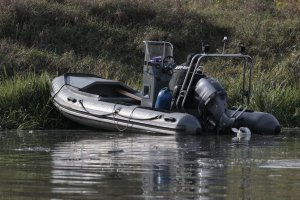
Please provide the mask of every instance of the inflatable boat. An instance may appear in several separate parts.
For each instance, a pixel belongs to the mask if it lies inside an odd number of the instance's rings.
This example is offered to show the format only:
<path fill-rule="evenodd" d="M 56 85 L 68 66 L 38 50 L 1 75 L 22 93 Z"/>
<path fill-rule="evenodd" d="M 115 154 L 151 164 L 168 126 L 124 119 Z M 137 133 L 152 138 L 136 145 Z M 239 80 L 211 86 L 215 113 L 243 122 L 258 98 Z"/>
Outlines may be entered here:
<path fill-rule="evenodd" d="M 64 116 L 83 125 L 106 130 L 133 131 L 141 131 L 172 134 L 182 133 L 193 134 L 208 132 L 228 132 L 231 128 L 248 127 L 253 133 L 270 134 L 280 133 L 280 124 L 274 116 L 268 113 L 247 110 L 247 106 L 229 109 L 227 103 L 227 93 L 220 83 L 215 79 L 204 74 L 201 70 L 203 61 L 210 58 L 239 59 L 243 62 L 243 73 L 242 98 L 245 105 L 249 104 L 251 92 L 252 60 L 250 56 L 244 55 L 243 48 L 239 54 L 209 54 L 206 47 L 202 53 L 189 55 L 185 64 L 175 66 L 173 55 L 173 46 L 170 42 L 158 41 L 145 41 L 145 55 L 143 71 L 143 84 L 141 93 L 118 81 L 105 79 L 95 75 L 76 73 L 67 73 L 57 77 L 52 81 L 51 94 L 54 105 Z"/>

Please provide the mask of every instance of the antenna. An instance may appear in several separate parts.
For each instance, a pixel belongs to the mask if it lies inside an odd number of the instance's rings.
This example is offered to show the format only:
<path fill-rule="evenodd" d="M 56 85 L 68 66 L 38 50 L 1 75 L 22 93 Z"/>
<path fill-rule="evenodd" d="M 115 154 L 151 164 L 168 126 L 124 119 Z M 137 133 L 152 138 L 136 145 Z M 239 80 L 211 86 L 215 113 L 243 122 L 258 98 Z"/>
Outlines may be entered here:
<path fill-rule="evenodd" d="M 208 54 L 210 49 L 209 50 L 209 45 L 208 44 L 204 45 L 203 41 L 202 43 L 202 51 L 204 54 Z"/>
<path fill-rule="evenodd" d="M 207 54 L 208 54 L 210 49 L 209 50 L 209 45 L 207 43 L 204 47 L 204 53 Z"/>
<path fill-rule="evenodd" d="M 224 44 L 223 45 L 223 49 L 222 54 L 226 53 L 225 52 L 226 45 L 228 41 L 227 35 L 226 37 L 225 35 L 222 41 Z"/>

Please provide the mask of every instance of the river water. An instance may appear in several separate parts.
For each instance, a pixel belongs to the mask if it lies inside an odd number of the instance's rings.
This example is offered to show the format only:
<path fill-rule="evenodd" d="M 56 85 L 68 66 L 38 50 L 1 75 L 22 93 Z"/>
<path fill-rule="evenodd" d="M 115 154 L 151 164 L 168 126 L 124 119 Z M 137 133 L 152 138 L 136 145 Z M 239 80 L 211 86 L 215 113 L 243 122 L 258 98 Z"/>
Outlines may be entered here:
<path fill-rule="evenodd" d="M 89 131 L 4 131 L 0 132 L 0 199 L 20 199 L 24 200 L 41 199 L 170 199 L 278 199 L 300 199 L 300 129 L 285 130 L 282 134 L 275 136 L 252 135 L 250 141 L 233 141 L 231 135 L 206 135 L 202 136 L 184 135 L 171 135 L 120 133 Z"/>

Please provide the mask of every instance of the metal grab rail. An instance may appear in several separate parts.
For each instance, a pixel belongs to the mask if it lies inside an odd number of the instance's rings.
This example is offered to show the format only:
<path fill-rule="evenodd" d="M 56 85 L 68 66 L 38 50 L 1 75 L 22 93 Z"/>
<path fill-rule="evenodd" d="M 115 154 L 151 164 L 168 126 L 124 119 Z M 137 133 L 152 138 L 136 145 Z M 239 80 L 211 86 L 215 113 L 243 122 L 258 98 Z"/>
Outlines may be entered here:
<path fill-rule="evenodd" d="M 177 109 L 180 109 L 184 110 L 185 103 L 187 98 L 188 94 L 190 91 L 195 75 L 197 71 L 200 66 L 201 61 L 206 58 L 235 58 L 244 59 L 245 61 L 243 67 L 243 88 L 242 99 L 244 104 L 244 96 L 247 96 L 247 104 L 249 104 L 250 103 L 251 87 L 252 71 L 253 67 L 253 62 L 252 58 L 248 55 L 238 54 L 197 54 L 195 55 L 194 55 L 189 65 L 189 67 L 178 96 L 176 101 L 176 105 Z M 246 70 L 248 68 L 246 68 L 249 63 L 250 65 L 249 75 L 248 90 L 246 94 L 245 92 Z M 198 59 L 196 65 L 192 65 L 197 57 Z M 188 81 L 190 74 L 192 75 L 191 76 L 189 82 Z M 193 73 L 191 74 L 191 70 L 193 70 Z M 192 69 L 193 67 L 194 66 L 194 69 Z"/>

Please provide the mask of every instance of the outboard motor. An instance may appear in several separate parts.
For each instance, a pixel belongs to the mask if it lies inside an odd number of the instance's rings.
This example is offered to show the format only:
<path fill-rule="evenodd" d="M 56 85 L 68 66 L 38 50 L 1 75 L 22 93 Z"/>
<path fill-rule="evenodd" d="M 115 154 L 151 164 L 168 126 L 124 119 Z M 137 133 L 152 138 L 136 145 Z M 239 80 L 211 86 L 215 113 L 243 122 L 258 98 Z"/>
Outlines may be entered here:
<path fill-rule="evenodd" d="M 228 116 L 227 111 L 227 94 L 225 90 L 218 81 L 210 77 L 206 77 L 199 80 L 195 88 L 195 98 L 198 102 L 198 112 L 205 122 L 203 123 L 209 123 L 219 131 L 225 130 L 231 127 L 234 123 L 235 119 Z"/>

